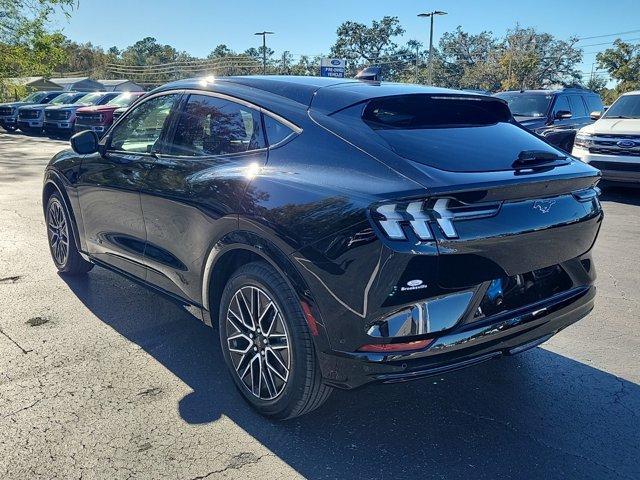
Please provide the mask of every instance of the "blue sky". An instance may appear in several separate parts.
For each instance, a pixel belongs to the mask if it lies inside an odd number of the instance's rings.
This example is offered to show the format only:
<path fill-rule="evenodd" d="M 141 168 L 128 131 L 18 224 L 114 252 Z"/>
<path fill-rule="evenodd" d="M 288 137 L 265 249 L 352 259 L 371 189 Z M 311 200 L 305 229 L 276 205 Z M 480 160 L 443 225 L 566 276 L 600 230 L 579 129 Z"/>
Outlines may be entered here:
<path fill-rule="evenodd" d="M 483 0 L 441 0 L 435 1 L 395 0 L 341 1 L 273 0 L 252 1 L 184 0 L 180 2 L 163 0 L 80 0 L 80 4 L 68 20 L 60 17 L 56 24 L 68 37 L 79 42 L 88 42 L 107 48 L 114 45 L 121 49 L 146 36 L 156 37 L 159 42 L 170 44 L 195 56 L 206 56 L 217 44 L 224 43 L 238 52 L 252 46 L 259 46 L 260 39 L 252 34 L 258 30 L 271 30 L 277 33 L 268 38 L 268 45 L 278 53 L 286 49 L 295 54 L 312 54 L 326 53 L 335 39 L 336 27 L 345 20 L 369 23 L 386 15 L 397 15 L 406 30 L 403 40 L 417 39 L 426 44 L 428 40 L 428 26 L 426 20 L 415 17 L 417 13 L 436 9 L 448 11 L 448 15 L 436 18 L 435 39 L 444 31 L 453 30 L 460 24 L 466 31 L 476 33 L 486 29 L 500 35 L 517 23 L 523 26 L 532 26 L 562 38 L 574 35 L 581 37 L 602 35 L 640 29 L 640 0 L 523 0 L 517 1 Z M 608 45 L 587 46 L 582 70 L 589 71 L 596 53 Z M 615 36 L 582 41 L 583 46 L 612 41 Z M 640 31 L 621 36 L 640 43 Z"/>

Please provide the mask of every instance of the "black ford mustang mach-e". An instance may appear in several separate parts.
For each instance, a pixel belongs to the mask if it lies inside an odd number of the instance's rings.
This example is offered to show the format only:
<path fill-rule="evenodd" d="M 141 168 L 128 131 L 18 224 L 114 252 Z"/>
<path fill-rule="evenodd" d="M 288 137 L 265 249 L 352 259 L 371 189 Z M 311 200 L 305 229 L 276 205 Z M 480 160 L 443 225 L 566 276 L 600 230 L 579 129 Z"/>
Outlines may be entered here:
<path fill-rule="evenodd" d="M 71 139 L 73 149 L 56 154 L 45 170 L 43 201 L 51 253 L 56 266 L 62 274 L 83 274 L 98 264 L 139 281 L 200 312 L 204 321 L 218 325 L 222 350 L 233 380 L 246 400 L 262 414 L 278 418 L 295 417 L 319 407 L 333 388 L 354 388 L 370 382 L 396 382 L 425 377 L 533 347 L 587 314 L 593 308 L 595 273 L 590 254 L 603 218 L 596 186 L 600 173 L 524 130 L 513 119 L 505 102 L 494 97 L 427 87 L 352 80 L 269 76 L 186 80 L 159 87 L 125 113 L 99 141 L 93 132 L 80 132 Z"/>

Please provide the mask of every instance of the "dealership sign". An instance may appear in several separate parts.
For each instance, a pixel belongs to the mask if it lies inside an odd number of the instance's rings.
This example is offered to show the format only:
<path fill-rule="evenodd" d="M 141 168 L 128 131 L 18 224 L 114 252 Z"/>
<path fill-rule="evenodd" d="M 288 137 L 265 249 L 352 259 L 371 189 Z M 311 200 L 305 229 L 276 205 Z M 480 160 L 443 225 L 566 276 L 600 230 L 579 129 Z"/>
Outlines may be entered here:
<path fill-rule="evenodd" d="M 322 58 L 321 61 L 320 75 L 323 77 L 327 77 L 344 78 L 345 74 L 345 59 L 329 58 Z"/>

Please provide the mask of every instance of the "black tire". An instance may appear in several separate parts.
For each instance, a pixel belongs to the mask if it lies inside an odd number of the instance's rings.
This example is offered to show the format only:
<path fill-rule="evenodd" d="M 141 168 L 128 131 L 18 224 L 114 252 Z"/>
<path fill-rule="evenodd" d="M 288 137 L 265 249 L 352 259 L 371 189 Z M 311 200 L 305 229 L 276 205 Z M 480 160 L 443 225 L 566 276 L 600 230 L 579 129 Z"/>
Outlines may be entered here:
<path fill-rule="evenodd" d="M 48 198 L 45 216 L 45 220 L 47 228 L 47 236 L 51 255 L 55 265 L 60 273 L 68 275 L 80 275 L 85 274 L 93 268 L 93 264 L 85 260 L 78 251 L 67 208 L 64 202 L 58 193 L 54 193 Z"/>
<path fill-rule="evenodd" d="M 3 126 L 3 127 L 6 131 L 11 133 L 16 131 L 17 127 L 11 126 Z"/>
<path fill-rule="evenodd" d="M 303 415 L 319 407 L 330 395 L 332 388 L 324 384 L 316 356 L 313 342 L 300 305 L 293 291 L 280 275 L 267 262 L 254 262 L 243 266 L 233 273 L 226 285 L 221 298 L 219 321 L 220 340 L 225 361 L 236 386 L 248 403 L 262 415 L 277 419 L 288 419 Z M 250 292 L 256 292 L 256 305 L 264 305 L 268 300 L 275 305 L 275 309 L 270 312 L 276 322 L 281 323 L 279 336 L 287 336 L 289 369 L 286 381 L 281 383 L 271 382 L 264 376 L 265 387 L 261 387 L 263 376 L 255 390 L 253 385 L 254 375 L 253 371 L 254 359 L 258 365 L 259 375 L 262 375 L 263 369 L 279 382 L 278 377 L 270 374 L 268 367 L 269 351 L 264 355 L 263 347 L 268 349 L 269 345 L 259 344 L 260 329 L 264 324 L 257 323 L 258 328 L 253 330 L 256 339 L 250 341 L 227 318 L 235 319 L 229 311 L 232 301 L 239 302 L 237 295 L 239 291 L 246 292 L 248 288 Z M 243 336 L 242 340 L 249 350 L 243 354 L 230 351 L 230 336 Z M 252 355 L 250 379 L 237 373 L 248 364 L 243 364 L 244 357 Z M 264 308 L 262 316 L 268 317 L 269 304 Z M 258 306 L 255 317 L 260 318 L 260 306 Z M 238 311 L 239 303 L 234 303 L 233 309 Z M 272 394 L 276 395 L 271 398 L 263 398 Z M 261 396 L 261 391 L 270 394 Z M 249 303 L 254 304 L 254 296 Z M 261 331 L 266 337 L 270 334 Z M 277 394 L 278 388 L 283 389 Z"/>

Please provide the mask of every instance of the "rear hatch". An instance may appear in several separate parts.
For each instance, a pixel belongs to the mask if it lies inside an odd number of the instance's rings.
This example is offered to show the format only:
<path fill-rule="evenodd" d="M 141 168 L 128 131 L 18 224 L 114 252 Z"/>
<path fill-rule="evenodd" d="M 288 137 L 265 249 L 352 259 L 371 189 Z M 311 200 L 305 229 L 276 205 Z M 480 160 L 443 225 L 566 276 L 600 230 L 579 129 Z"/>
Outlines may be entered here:
<path fill-rule="evenodd" d="M 413 94 L 373 99 L 365 107 L 362 114 L 363 121 L 399 155 L 411 161 L 452 172 L 484 172 L 512 170 L 517 166 L 513 163 L 526 152 L 550 159 L 566 159 L 563 154 L 512 122 L 510 111 L 504 102 L 491 97 L 444 95 L 417 95 Z"/>
<path fill-rule="evenodd" d="M 425 186 L 422 198 L 403 199 L 397 204 L 404 222 L 403 228 L 411 228 L 411 218 L 426 219 L 439 251 L 439 276 L 441 285 L 448 288 L 458 288 L 501 277 L 524 273 L 557 264 L 583 254 L 591 248 L 599 231 L 602 215 L 595 186 L 599 179 L 598 171 L 558 150 L 516 124 L 504 101 L 491 97 L 436 93 L 404 95 L 371 99 L 317 120 L 386 163 Z M 414 214 L 416 200 L 420 201 L 421 209 L 419 215 Z M 403 211 L 407 202 L 412 204 L 412 212 Z"/>

